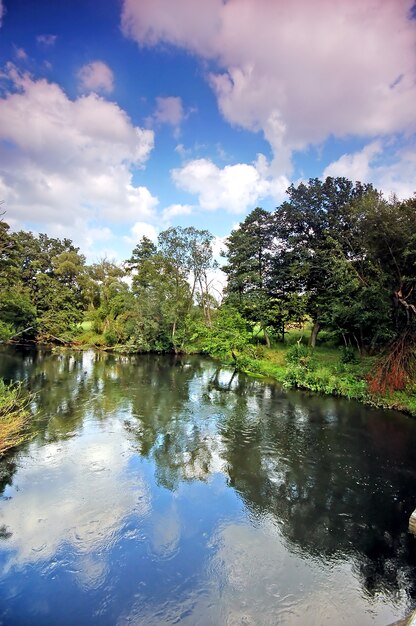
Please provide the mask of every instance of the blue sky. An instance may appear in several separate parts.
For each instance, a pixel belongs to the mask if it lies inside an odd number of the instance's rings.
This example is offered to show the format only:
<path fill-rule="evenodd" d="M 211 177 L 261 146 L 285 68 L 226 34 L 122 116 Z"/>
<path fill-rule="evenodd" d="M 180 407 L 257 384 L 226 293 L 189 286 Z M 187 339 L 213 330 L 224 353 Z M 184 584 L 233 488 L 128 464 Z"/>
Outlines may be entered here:
<path fill-rule="evenodd" d="M 0 197 L 6 202 L 6 220 L 13 226 L 73 239 L 91 261 L 106 256 L 123 261 L 143 234 L 153 237 L 170 225 L 192 225 L 210 230 L 219 241 L 257 205 L 271 210 L 284 199 L 287 185 L 316 176 L 339 175 L 372 183 L 384 192 L 409 198 L 416 189 L 416 21 L 412 0 L 293 0 L 111 0 L 0 0 Z"/>

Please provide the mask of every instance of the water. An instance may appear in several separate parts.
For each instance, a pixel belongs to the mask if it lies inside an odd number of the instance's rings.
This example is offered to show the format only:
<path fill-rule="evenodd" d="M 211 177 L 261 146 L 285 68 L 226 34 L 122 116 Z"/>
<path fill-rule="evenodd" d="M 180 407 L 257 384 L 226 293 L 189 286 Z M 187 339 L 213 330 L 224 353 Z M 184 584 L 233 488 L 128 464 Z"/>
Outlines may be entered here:
<path fill-rule="evenodd" d="M 0 355 L 0 376 L 23 380 L 37 394 L 33 405 L 38 411 L 33 440 L 0 462 L 0 624 L 81 625 L 254 625 L 389 624 L 416 605 L 416 539 L 407 533 L 408 516 L 416 506 L 416 421 L 392 412 L 370 409 L 351 402 L 283 391 L 277 386 L 236 374 L 200 357 L 143 356 L 132 358 L 94 353 L 55 353 L 3 349 Z"/>

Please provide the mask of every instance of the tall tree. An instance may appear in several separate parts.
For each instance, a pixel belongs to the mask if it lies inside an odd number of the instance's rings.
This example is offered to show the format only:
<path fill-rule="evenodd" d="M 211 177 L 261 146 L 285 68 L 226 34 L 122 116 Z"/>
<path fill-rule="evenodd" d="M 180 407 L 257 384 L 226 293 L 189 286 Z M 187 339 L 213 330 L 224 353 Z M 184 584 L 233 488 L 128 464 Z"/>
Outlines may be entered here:
<path fill-rule="evenodd" d="M 213 235 L 206 230 L 200 230 L 193 227 L 171 227 L 159 234 L 158 241 L 159 249 L 172 263 L 177 270 L 191 285 L 190 299 L 188 305 L 189 312 L 199 289 L 199 297 L 206 322 L 210 324 L 210 314 L 211 300 L 209 292 L 209 271 L 215 268 L 216 264 L 213 258 L 212 245 Z"/>
<path fill-rule="evenodd" d="M 290 266 L 295 270 L 292 275 L 297 292 L 308 294 L 308 311 L 314 322 L 310 340 L 311 345 L 315 345 L 317 335 L 332 297 L 331 288 L 333 273 L 332 263 L 334 259 L 344 258 L 346 262 L 354 259 L 354 251 L 351 247 L 350 237 L 351 233 L 351 218 L 354 203 L 372 190 L 371 185 L 363 185 L 358 182 L 354 184 L 346 178 L 328 178 L 324 181 L 311 178 L 307 184 L 302 183 L 296 187 L 292 184 L 287 191 L 289 198 L 275 211 L 276 237 L 284 243 L 282 255 L 287 257 Z"/>
<path fill-rule="evenodd" d="M 270 297 L 270 272 L 274 235 L 273 216 L 262 208 L 256 207 L 237 228 L 233 230 L 226 242 L 227 248 L 226 258 L 227 262 L 223 269 L 227 276 L 227 301 L 231 304 L 238 307 L 245 317 L 255 323 L 259 324 L 264 334 L 266 342 L 270 347 L 269 328 L 277 325 L 276 310 L 271 306 Z"/>

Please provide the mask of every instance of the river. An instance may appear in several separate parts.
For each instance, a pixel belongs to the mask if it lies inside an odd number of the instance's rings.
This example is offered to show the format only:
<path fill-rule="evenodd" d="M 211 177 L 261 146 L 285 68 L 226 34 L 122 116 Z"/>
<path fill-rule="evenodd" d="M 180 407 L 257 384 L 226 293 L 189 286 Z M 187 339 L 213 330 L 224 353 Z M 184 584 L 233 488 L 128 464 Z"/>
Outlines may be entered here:
<path fill-rule="evenodd" d="M 408 517 L 416 505 L 416 421 L 397 413 L 367 408 L 354 402 L 282 390 L 278 385 L 238 374 L 202 357 L 145 356 L 129 357 L 90 352 L 63 352 L 2 348 L 0 355 L 0 377 L 22 380 L 35 394 L 32 410 L 36 411 L 32 440 L 0 461 L 0 624 L 148 626 L 174 624 L 209 626 L 236 625 L 386 625 L 400 618 L 416 605 L 416 539 L 407 532 Z"/>

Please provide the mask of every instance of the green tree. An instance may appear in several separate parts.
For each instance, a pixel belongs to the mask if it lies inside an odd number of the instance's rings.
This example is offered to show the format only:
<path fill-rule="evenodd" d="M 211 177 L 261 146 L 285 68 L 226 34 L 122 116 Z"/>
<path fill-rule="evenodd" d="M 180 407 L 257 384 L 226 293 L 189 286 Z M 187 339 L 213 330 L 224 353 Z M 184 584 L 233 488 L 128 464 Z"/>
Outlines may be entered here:
<path fill-rule="evenodd" d="M 36 330 L 45 338 L 58 337 L 82 319 L 84 304 L 82 284 L 85 267 L 85 259 L 69 239 L 50 238 L 45 233 L 35 236 L 30 232 L 21 231 L 13 235 L 16 252 L 17 263 L 14 270 L 16 278 L 16 291 L 19 295 L 18 307 L 14 298 L 9 299 L 8 314 L 17 315 L 17 309 L 21 311 L 24 317 L 28 317 L 34 309 L 36 313 Z M 15 313 L 11 312 L 13 303 Z"/>
<path fill-rule="evenodd" d="M 208 272 L 215 268 L 216 264 L 213 259 L 212 244 L 213 236 L 206 230 L 199 230 L 193 227 L 171 227 L 161 233 L 158 238 L 159 250 L 173 265 L 179 274 L 191 284 L 191 290 L 188 305 L 188 314 L 193 306 L 196 295 L 198 294 L 205 319 L 209 326 L 211 322 L 211 304 L 212 300 L 210 297 Z"/>
<path fill-rule="evenodd" d="M 263 332 L 267 345 L 270 346 L 269 329 L 279 324 L 277 309 L 271 306 L 270 297 L 270 272 L 274 234 L 273 219 L 271 214 L 261 208 L 257 208 L 246 217 L 236 230 L 232 231 L 226 242 L 228 250 L 226 254 L 227 262 L 223 269 L 228 279 L 226 291 L 226 299 L 231 305 L 239 307 L 244 317 L 254 324 L 259 324 Z"/>
<path fill-rule="evenodd" d="M 147 237 L 143 236 L 139 242 L 132 251 L 132 255 L 129 259 L 125 261 L 125 267 L 127 272 L 129 273 L 135 270 L 137 271 L 141 263 L 145 260 L 149 259 L 156 253 L 157 249 L 156 245 Z"/>
<path fill-rule="evenodd" d="M 199 301 L 206 323 L 210 323 L 212 299 L 209 293 L 208 271 L 214 266 L 211 244 L 212 236 L 209 232 L 192 228 L 172 227 L 160 233 L 157 246 L 144 236 L 134 249 L 131 257 L 125 264 L 128 272 L 132 274 L 132 288 L 136 302 L 130 323 L 136 344 L 147 350 L 179 350 L 183 348 L 189 333 L 189 322 L 194 313 L 195 305 Z"/>
<path fill-rule="evenodd" d="M 135 297 L 135 307 L 132 321 L 133 329 L 132 333 L 136 344 L 143 350 L 167 351 L 172 349 L 177 350 L 179 346 L 177 334 L 185 320 L 190 296 L 190 286 L 184 277 L 173 263 L 161 253 L 157 252 L 149 258 L 142 261 L 133 280 L 133 293 Z"/>
<path fill-rule="evenodd" d="M 354 204 L 373 190 L 371 185 L 363 185 L 358 182 L 354 184 L 346 178 L 334 178 L 328 177 L 324 182 L 316 178 L 296 186 L 292 184 L 287 191 L 289 198 L 275 211 L 276 236 L 280 246 L 280 264 L 286 268 L 292 282 L 292 289 L 307 295 L 307 310 L 314 323 L 310 340 L 311 346 L 315 345 L 317 335 L 334 297 L 331 287 L 334 282 L 334 264 L 338 270 L 340 258 L 347 263 L 354 262 L 356 252 L 351 242 L 352 230 L 351 220 Z"/>
<path fill-rule="evenodd" d="M 15 234 L 10 232 L 9 225 L 0 217 L 0 290 L 1 294 L 0 303 L 0 321 L 3 327 L 2 340 L 7 339 L 26 330 L 26 334 L 34 333 L 36 325 L 36 309 L 32 301 L 30 290 L 23 284 L 20 274 L 20 256 L 21 250 Z"/>

